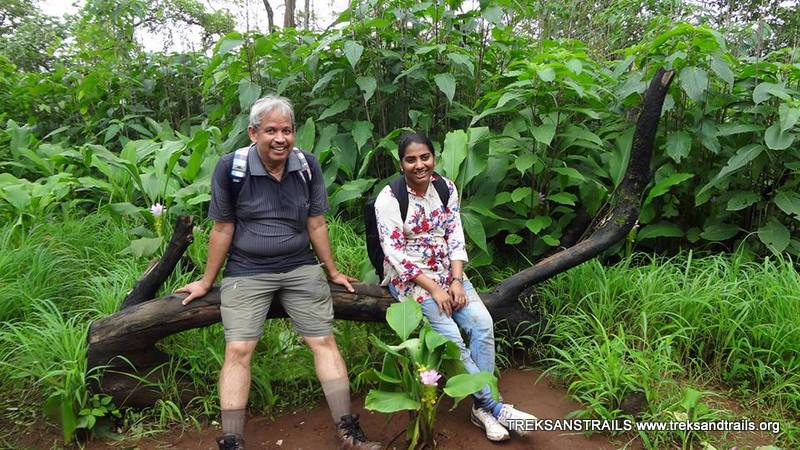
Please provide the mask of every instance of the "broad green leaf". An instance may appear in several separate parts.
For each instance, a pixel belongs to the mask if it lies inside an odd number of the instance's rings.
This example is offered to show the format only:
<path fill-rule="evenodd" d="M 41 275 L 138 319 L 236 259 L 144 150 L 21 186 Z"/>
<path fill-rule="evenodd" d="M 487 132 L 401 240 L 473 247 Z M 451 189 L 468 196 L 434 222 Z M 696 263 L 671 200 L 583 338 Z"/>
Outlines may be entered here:
<path fill-rule="evenodd" d="M 548 216 L 536 216 L 535 218 L 527 220 L 525 223 L 526 227 L 534 234 L 538 234 L 541 230 L 551 225 L 552 219 Z"/>
<path fill-rule="evenodd" d="M 517 90 L 511 90 L 504 93 L 499 99 L 496 106 L 498 108 L 502 108 L 507 103 L 512 100 L 517 99 L 524 97 L 523 93 Z"/>
<path fill-rule="evenodd" d="M 259 98 L 261 91 L 261 87 L 257 84 L 246 78 L 239 81 L 238 88 L 240 107 L 242 111 L 248 111 L 255 101 Z"/>
<path fill-rule="evenodd" d="M 116 203 L 109 204 L 110 209 L 115 213 L 124 216 L 138 215 L 141 211 L 139 207 L 127 202 L 122 202 Z"/>
<path fill-rule="evenodd" d="M 581 61 L 573 58 L 567 61 L 566 66 L 569 70 L 578 75 L 582 73 L 583 69 L 583 65 Z"/>
<path fill-rule="evenodd" d="M 348 109 L 349 105 L 348 100 L 344 99 L 339 99 L 333 104 L 324 110 L 322 114 L 318 118 L 319 121 L 323 120 L 330 117 L 334 116 Z"/>
<path fill-rule="evenodd" d="M 465 232 L 474 244 L 484 251 L 488 253 L 485 230 L 479 218 L 467 211 L 462 211 L 462 220 Z"/>
<path fill-rule="evenodd" d="M 663 222 L 659 223 L 647 225 L 641 228 L 637 233 L 637 239 L 641 240 L 662 237 L 682 237 L 684 234 L 682 230 L 677 225 L 670 223 Z"/>
<path fill-rule="evenodd" d="M 575 169 L 570 167 L 555 167 L 550 170 L 559 174 L 564 175 L 570 178 L 581 182 L 586 181 L 586 178 L 579 172 Z"/>
<path fill-rule="evenodd" d="M 492 373 L 485 371 L 469 374 L 461 374 L 448 378 L 444 391 L 449 396 L 455 398 L 462 398 L 479 391 L 485 386 L 489 386 L 493 397 L 497 399 L 497 379 Z"/>
<path fill-rule="evenodd" d="M 763 145 L 757 144 L 749 144 L 739 149 L 735 155 L 731 157 L 725 167 L 723 167 L 719 173 L 696 194 L 696 199 L 702 196 L 708 190 L 715 186 L 729 175 L 742 167 L 760 155 L 764 149 Z"/>
<path fill-rule="evenodd" d="M 669 157 L 673 159 L 676 163 L 680 163 L 681 159 L 688 156 L 691 148 L 692 138 L 690 134 L 684 131 L 677 131 L 679 132 L 670 133 L 667 138 L 666 143 L 666 152 Z"/>
<path fill-rule="evenodd" d="M 366 142 L 372 137 L 372 132 L 373 126 L 371 122 L 362 121 L 358 121 L 353 124 L 352 135 L 357 146 L 360 151 Z"/>
<path fill-rule="evenodd" d="M 532 188 L 528 187 L 519 187 L 514 190 L 511 194 L 511 199 L 515 202 L 519 202 L 530 197 L 532 192 Z"/>
<path fill-rule="evenodd" d="M 458 53 L 448 53 L 447 56 L 454 64 L 458 65 L 463 66 L 470 75 L 473 75 L 475 71 L 474 65 L 469 57 L 465 55 Z"/>
<path fill-rule="evenodd" d="M 130 241 L 130 249 L 133 254 L 138 257 L 148 257 L 154 254 L 159 248 L 162 242 L 161 236 L 156 238 L 142 238 Z"/>
<path fill-rule="evenodd" d="M 597 135 L 584 126 L 582 124 L 581 126 L 569 125 L 563 135 L 571 138 L 583 140 L 602 146 L 603 142 Z"/>
<path fill-rule="evenodd" d="M 761 196 L 756 193 L 748 191 L 741 191 L 736 193 L 728 200 L 726 209 L 729 211 L 737 211 L 748 207 L 759 200 Z"/>
<path fill-rule="evenodd" d="M 536 141 L 549 146 L 553 139 L 555 135 L 556 129 L 554 125 L 550 123 L 544 123 L 539 126 L 532 128 L 531 132 Z"/>
<path fill-rule="evenodd" d="M 515 245 L 520 243 L 523 242 L 523 238 L 517 234 L 511 233 L 506 236 L 504 242 L 509 245 Z"/>
<path fill-rule="evenodd" d="M 314 94 L 319 90 L 321 90 L 325 88 L 335 76 L 344 71 L 343 69 L 333 69 L 326 72 L 315 84 L 312 89 L 311 93 Z"/>
<path fill-rule="evenodd" d="M 700 100 L 708 85 L 708 79 L 706 71 L 700 68 L 693 66 L 683 67 L 680 73 L 679 78 L 681 87 L 692 100 L 696 101 Z"/>
<path fill-rule="evenodd" d="M 666 193 L 674 186 L 683 182 L 693 177 L 695 174 L 687 173 L 675 173 L 661 180 L 653 186 L 653 188 L 649 191 L 648 195 L 642 205 L 648 205 L 653 199 Z"/>
<path fill-rule="evenodd" d="M 449 73 L 441 73 L 434 76 L 435 83 L 440 90 L 445 94 L 449 102 L 452 102 L 454 97 L 456 85 L 456 81 L 453 75 Z"/>
<path fill-rule="evenodd" d="M 574 206 L 576 203 L 577 198 L 574 194 L 567 192 L 559 192 L 557 193 L 546 196 L 548 197 L 546 198 L 560 204 Z"/>
<path fill-rule="evenodd" d="M 716 136 L 726 136 L 756 131 L 763 131 L 763 126 L 761 125 L 744 123 L 727 123 L 718 125 Z"/>
<path fill-rule="evenodd" d="M 345 55 L 352 68 L 355 69 L 356 65 L 360 59 L 364 50 L 363 46 L 356 42 L 351 40 L 347 40 L 344 45 L 344 49 Z"/>
<path fill-rule="evenodd" d="M 778 84 L 767 82 L 763 82 L 756 86 L 753 91 L 752 97 L 755 104 L 758 104 L 769 99 L 770 96 L 774 96 L 788 101 L 790 97 L 784 86 Z"/>
<path fill-rule="evenodd" d="M 391 413 L 404 410 L 418 410 L 422 407 L 419 402 L 411 398 L 408 393 L 402 392 L 386 392 L 373 389 L 368 393 L 364 403 L 364 407 L 369 410 L 385 413 Z"/>
<path fill-rule="evenodd" d="M 555 72 L 553 68 L 549 67 L 545 67 L 537 70 L 537 74 L 540 79 L 545 82 L 551 82 L 555 80 Z"/>
<path fill-rule="evenodd" d="M 730 86 L 732 86 L 734 82 L 734 73 L 730 68 L 727 62 L 721 58 L 716 54 L 712 59 L 710 66 L 711 70 L 721 79 L 726 82 Z"/>
<path fill-rule="evenodd" d="M 779 108 L 780 126 L 780 131 L 784 132 L 791 129 L 797 122 L 800 117 L 800 108 L 789 107 L 786 103 L 782 103 Z"/>
<path fill-rule="evenodd" d="M 295 145 L 303 150 L 310 151 L 314 150 L 314 144 L 316 132 L 316 128 L 315 123 L 312 117 L 308 117 L 304 125 L 301 126 L 297 132 Z"/>
<path fill-rule="evenodd" d="M 549 246 L 554 247 L 559 245 L 560 241 L 560 240 L 550 235 L 546 235 L 541 237 L 541 240 L 547 244 Z"/>
<path fill-rule="evenodd" d="M 448 133 L 445 138 L 443 151 L 441 157 L 441 169 L 444 176 L 453 180 L 457 179 L 461 165 L 467 156 L 468 148 L 468 134 L 463 130 L 456 130 Z"/>
<path fill-rule="evenodd" d="M 0 188 L 0 197 L 1 197 L 10 204 L 19 212 L 25 211 L 31 203 L 31 196 L 29 188 L 24 185 L 8 185 Z"/>
<path fill-rule="evenodd" d="M 446 344 L 450 340 L 434 330 L 430 329 L 425 334 L 424 341 L 425 345 L 428 351 L 432 351 L 441 346 Z"/>
<path fill-rule="evenodd" d="M 244 43 L 244 40 L 237 38 L 224 38 L 219 44 L 218 50 L 218 54 L 222 55 L 226 53 Z M 238 33 L 234 33 L 240 36 L 242 36 Z"/>
<path fill-rule="evenodd" d="M 418 327 L 422 317 L 422 310 L 420 304 L 412 299 L 408 299 L 393 304 L 387 309 L 386 316 L 386 320 L 388 324 L 403 341 L 407 340 L 413 331 Z"/>
<path fill-rule="evenodd" d="M 330 198 L 330 204 L 331 208 L 335 208 L 340 204 L 347 201 L 362 197 L 364 193 L 370 189 L 376 180 L 372 178 L 357 178 L 342 185 Z"/>
<path fill-rule="evenodd" d="M 781 131 L 781 126 L 779 122 L 775 122 L 765 131 L 764 138 L 766 145 L 773 150 L 783 150 L 788 148 L 794 141 L 794 136 L 792 133 Z"/>
<path fill-rule="evenodd" d="M 537 158 L 534 154 L 530 153 L 526 153 L 515 159 L 514 163 L 517 169 L 523 174 L 529 169 L 531 168 L 537 159 Z"/>
<path fill-rule="evenodd" d="M 800 196 L 797 192 L 783 191 L 779 191 L 773 200 L 778 207 L 787 214 L 793 216 L 800 221 Z"/>
<path fill-rule="evenodd" d="M 785 226 L 774 218 L 770 218 L 766 224 L 758 229 L 757 233 L 760 240 L 775 254 L 780 254 L 788 246 L 790 238 L 790 232 Z"/>
<path fill-rule="evenodd" d="M 718 223 L 707 226 L 700 235 L 702 238 L 711 241 L 722 241 L 727 240 L 735 236 L 739 232 L 739 228 L 733 225 L 722 223 Z"/>

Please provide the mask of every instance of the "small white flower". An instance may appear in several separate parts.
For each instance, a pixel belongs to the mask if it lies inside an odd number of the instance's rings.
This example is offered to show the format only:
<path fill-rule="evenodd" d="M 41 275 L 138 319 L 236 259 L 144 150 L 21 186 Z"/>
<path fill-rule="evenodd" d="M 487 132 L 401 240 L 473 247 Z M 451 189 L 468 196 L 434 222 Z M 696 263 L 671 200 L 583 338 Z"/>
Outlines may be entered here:
<path fill-rule="evenodd" d="M 154 217 L 158 218 L 159 217 L 163 214 L 166 208 L 162 205 L 160 203 L 156 203 L 150 207 L 150 210 Z"/>

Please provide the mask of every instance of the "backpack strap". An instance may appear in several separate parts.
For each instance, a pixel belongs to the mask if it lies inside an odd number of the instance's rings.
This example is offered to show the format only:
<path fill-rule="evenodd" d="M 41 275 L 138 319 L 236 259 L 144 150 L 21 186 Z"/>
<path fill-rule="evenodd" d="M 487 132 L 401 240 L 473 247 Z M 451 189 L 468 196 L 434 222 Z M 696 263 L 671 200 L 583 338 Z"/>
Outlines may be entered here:
<path fill-rule="evenodd" d="M 445 210 L 448 210 L 449 197 L 450 197 L 449 189 L 443 177 L 434 172 L 436 179 L 432 183 L 437 192 Z"/>
<path fill-rule="evenodd" d="M 301 175 L 306 183 L 306 184 L 310 184 L 312 179 L 312 172 L 309 164 L 305 155 L 302 150 L 297 147 L 293 147 L 293 152 L 298 158 L 300 162 L 301 166 Z"/>
<path fill-rule="evenodd" d="M 238 148 L 234 153 L 234 155 L 230 173 L 231 189 L 231 204 L 235 207 L 238 200 L 238 197 L 243 185 L 243 181 L 247 175 L 248 157 L 251 146 Z"/>
<path fill-rule="evenodd" d="M 398 202 L 400 210 L 402 221 L 404 223 L 406 219 L 408 209 L 409 201 L 407 188 L 405 178 L 401 173 L 401 176 L 392 180 L 389 184 Z"/>

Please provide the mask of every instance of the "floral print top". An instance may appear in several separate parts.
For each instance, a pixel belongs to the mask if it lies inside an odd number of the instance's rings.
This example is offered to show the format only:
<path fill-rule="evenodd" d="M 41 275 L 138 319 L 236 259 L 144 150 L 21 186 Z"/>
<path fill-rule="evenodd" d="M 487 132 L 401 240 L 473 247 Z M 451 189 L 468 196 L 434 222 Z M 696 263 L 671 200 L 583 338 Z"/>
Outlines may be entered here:
<path fill-rule="evenodd" d="M 379 236 L 384 255 L 384 269 L 385 277 L 381 285 L 392 284 L 399 294 L 401 300 L 412 298 L 420 303 L 432 295 L 412 280 L 421 274 L 427 275 L 448 291 L 451 281 L 450 260 L 468 261 L 460 212 L 459 198 L 454 183 L 443 177 L 450 193 L 447 207 L 442 202 L 432 182 L 428 184 L 428 190 L 421 196 L 408 186 L 409 203 L 406 220 L 403 224 L 398 202 L 389 184 L 380 192 L 375 201 L 375 209 Z"/>

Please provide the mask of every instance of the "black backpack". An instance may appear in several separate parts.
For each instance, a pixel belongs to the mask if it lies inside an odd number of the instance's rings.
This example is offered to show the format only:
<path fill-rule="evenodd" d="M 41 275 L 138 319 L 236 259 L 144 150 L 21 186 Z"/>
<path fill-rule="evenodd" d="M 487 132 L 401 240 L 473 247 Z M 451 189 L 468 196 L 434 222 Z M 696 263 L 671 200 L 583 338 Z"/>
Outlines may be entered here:
<path fill-rule="evenodd" d="M 364 207 L 364 217 L 366 232 L 366 239 L 368 256 L 378 276 L 379 280 L 383 280 L 384 276 L 383 269 L 384 253 L 380 244 L 375 209 L 375 197 L 368 199 Z M 404 176 L 403 175 L 392 180 L 389 185 L 398 201 L 402 220 L 405 223 L 409 204 L 408 193 Z M 450 194 L 446 183 L 442 177 L 434 173 L 436 179 L 432 181 L 435 188 L 443 205 L 447 207 Z"/>

